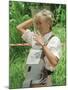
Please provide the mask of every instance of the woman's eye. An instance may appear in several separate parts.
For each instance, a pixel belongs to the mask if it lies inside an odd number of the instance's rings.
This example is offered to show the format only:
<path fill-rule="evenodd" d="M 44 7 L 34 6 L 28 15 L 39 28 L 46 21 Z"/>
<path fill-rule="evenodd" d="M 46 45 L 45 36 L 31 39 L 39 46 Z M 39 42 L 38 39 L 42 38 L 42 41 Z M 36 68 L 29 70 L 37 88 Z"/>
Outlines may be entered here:
<path fill-rule="evenodd" d="M 42 24 L 39 20 L 37 23 L 36 21 L 36 25 L 41 25 Z"/>
<path fill-rule="evenodd" d="M 38 23 L 41 24 L 41 22 Z"/>
<path fill-rule="evenodd" d="M 36 24 L 38 25 L 37 21 Z"/>
<path fill-rule="evenodd" d="M 42 24 L 42 22 L 40 21 L 37 23 Z"/>

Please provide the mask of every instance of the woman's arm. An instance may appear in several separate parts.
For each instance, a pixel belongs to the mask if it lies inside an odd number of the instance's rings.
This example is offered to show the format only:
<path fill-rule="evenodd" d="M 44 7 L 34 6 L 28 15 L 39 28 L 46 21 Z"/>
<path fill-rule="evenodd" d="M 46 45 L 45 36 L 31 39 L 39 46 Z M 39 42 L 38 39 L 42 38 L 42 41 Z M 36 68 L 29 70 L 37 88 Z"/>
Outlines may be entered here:
<path fill-rule="evenodd" d="M 18 25 L 17 26 L 16 28 L 23 33 L 25 32 L 28 27 L 32 25 L 33 22 L 32 18 Z"/>
<path fill-rule="evenodd" d="M 55 67 L 56 66 L 58 62 L 58 58 L 52 53 L 46 45 L 42 45 L 42 46 L 44 53 L 47 57 L 52 66 Z"/>
<path fill-rule="evenodd" d="M 43 40 L 41 36 L 39 35 L 35 35 L 34 39 L 41 45 L 45 55 L 46 55 L 49 61 L 54 68 L 56 66 L 58 62 L 58 58 L 51 52 L 49 48 L 45 45 Z"/>

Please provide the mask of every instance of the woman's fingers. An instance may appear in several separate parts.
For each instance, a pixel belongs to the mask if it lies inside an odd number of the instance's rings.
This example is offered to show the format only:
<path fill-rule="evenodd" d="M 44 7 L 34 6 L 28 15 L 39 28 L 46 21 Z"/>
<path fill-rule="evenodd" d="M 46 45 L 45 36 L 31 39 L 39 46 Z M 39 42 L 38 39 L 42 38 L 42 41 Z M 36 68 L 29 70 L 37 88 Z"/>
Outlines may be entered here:
<path fill-rule="evenodd" d="M 34 37 L 41 37 L 41 35 L 39 34 L 34 34 Z"/>

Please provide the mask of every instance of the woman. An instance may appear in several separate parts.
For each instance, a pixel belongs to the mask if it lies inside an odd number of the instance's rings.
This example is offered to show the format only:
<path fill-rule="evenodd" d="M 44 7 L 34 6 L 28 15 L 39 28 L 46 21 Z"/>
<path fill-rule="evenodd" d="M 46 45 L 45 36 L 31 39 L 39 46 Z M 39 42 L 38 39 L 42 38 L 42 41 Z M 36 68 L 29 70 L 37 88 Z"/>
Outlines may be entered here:
<path fill-rule="evenodd" d="M 52 33 L 52 27 L 53 19 L 53 15 L 51 11 L 45 9 L 43 10 L 42 10 L 35 15 L 34 18 L 32 18 L 22 23 L 17 26 L 17 29 L 23 33 L 22 38 L 27 42 L 33 45 L 32 46 L 32 47 L 29 53 L 26 64 L 28 65 L 27 76 L 26 74 L 25 80 L 23 84 L 23 87 L 41 87 L 50 86 L 52 85 L 51 78 L 51 74 L 55 69 L 56 65 L 57 65 L 60 58 L 61 44 L 60 39 Z M 36 27 L 36 31 L 40 32 L 37 34 L 33 32 L 31 32 L 28 28 L 34 23 Z"/>

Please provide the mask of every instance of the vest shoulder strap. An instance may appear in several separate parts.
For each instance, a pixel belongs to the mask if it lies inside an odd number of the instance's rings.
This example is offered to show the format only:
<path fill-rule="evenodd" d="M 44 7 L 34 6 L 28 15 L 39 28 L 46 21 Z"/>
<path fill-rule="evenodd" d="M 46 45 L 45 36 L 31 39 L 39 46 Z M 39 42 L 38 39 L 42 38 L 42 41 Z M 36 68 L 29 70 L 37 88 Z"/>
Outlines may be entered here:
<path fill-rule="evenodd" d="M 52 34 L 48 40 L 48 43 L 52 38 L 53 37 L 56 35 Z"/>
<path fill-rule="evenodd" d="M 53 37 L 56 35 L 52 34 L 48 40 L 48 43 L 45 45 L 47 45 L 52 38 Z M 42 49 L 42 53 L 41 57 L 43 58 L 45 55 L 43 50 Z"/>
<path fill-rule="evenodd" d="M 47 43 L 46 46 L 52 38 L 53 37 L 56 35 L 52 34 L 49 38 Z"/>

